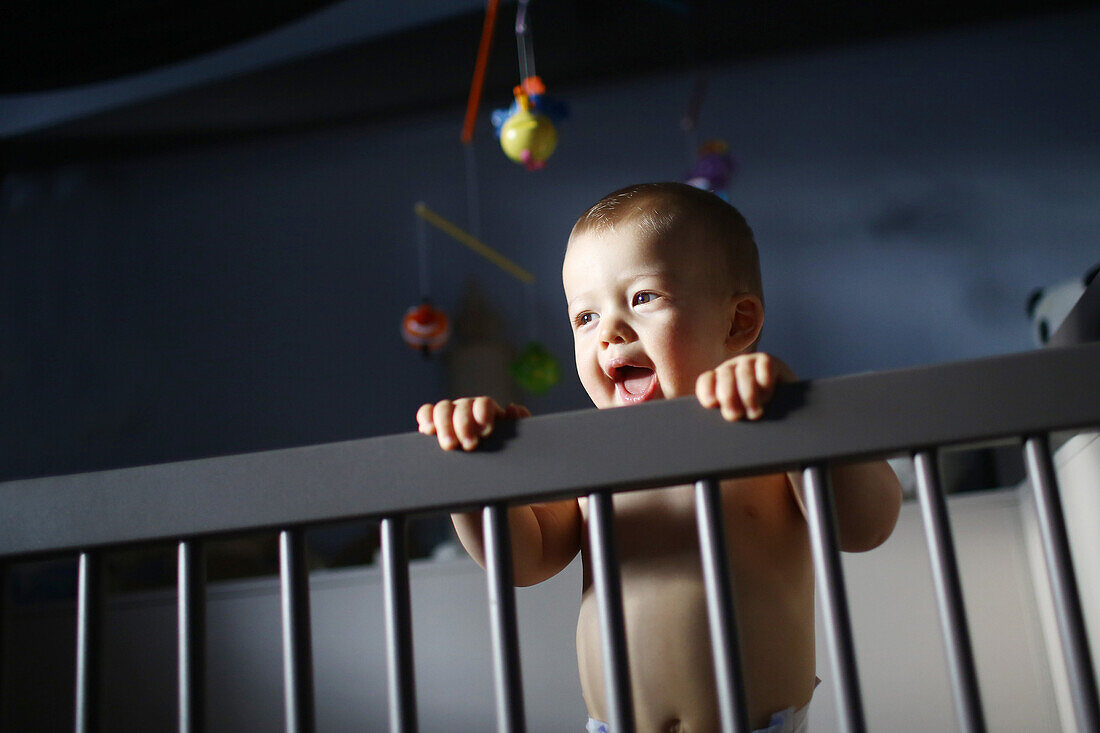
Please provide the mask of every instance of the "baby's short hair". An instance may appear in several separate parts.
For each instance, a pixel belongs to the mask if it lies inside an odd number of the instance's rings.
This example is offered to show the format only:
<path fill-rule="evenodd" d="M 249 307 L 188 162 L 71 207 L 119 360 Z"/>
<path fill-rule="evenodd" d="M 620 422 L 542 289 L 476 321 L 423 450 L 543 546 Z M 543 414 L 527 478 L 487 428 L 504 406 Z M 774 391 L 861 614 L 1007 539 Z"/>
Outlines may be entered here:
<path fill-rule="evenodd" d="M 763 301 L 763 294 L 758 251 L 752 231 L 742 214 L 733 206 L 714 193 L 676 182 L 660 182 L 631 185 L 608 194 L 591 207 L 578 219 L 570 235 L 570 240 L 579 235 L 590 232 L 597 234 L 614 232 L 618 227 L 630 227 L 645 235 L 661 237 L 671 233 L 680 227 L 692 227 L 727 251 L 731 284 L 735 293 L 748 293 L 756 295 Z"/>

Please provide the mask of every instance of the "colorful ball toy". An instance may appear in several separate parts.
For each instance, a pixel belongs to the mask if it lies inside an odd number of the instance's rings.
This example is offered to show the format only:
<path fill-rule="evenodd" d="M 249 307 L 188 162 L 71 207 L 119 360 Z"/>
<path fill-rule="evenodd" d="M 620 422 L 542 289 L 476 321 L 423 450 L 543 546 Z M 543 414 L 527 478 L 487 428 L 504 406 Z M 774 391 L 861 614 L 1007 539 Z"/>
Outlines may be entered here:
<path fill-rule="evenodd" d="M 511 366 L 511 373 L 516 382 L 524 389 L 532 393 L 541 394 L 546 392 L 560 380 L 561 372 L 557 359 L 543 346 L 536 342 L 531 342 L 526 345 L 518 358 Z"/>
<path fill-rule="evenodd" d="M 510 159 L 525 166 L 529 170 L 536 170 L 545 166 L 546 161 L 554 151 L 557 143 L 557 132 L 552 122 L 544 115 L 533 113 L 524 108 L 509 117 L 501 129 L 500 140 L 502 149 Z"/>
<path fill-rule="evenodd" d="M 509 109 L 493 111 L 491 118 L 503 150 L 510 159 L 525 166 L 529 170 L 536 170 L 545 166 L 547 160 L 554 151 L 557 143 L 557 131 L 554 123 L 565 118 L 569 112 L 562 102 L 545 97 L 545 88 L 539 76 L 531 76 L 514 89 L 515 101 Z"/>
<path fill-rule="evenodd" d="M 432 306 L 426 299 L 420 305 L 409 308 L 403 319 L 402 326 L 402 332 L 405 342 L 412 348 L 420 351 L 426 355 L 430 352 L 440 350 L 446 343 L 450 334 L 449 319 L 443 311 Z"/>

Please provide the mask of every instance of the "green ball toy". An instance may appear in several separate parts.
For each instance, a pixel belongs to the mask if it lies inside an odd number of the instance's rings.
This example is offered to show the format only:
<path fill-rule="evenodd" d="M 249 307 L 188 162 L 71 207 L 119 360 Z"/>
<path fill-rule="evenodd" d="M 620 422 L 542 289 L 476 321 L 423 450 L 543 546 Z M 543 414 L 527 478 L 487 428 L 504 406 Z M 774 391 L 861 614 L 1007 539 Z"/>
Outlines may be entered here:
<path fill-rule="evenodd" d="M 536 342 L 530 342 L 525 346 L 517 360 L 511 366 L 512 376 L 520 387 L 532 393 L 539 394 L 545 393 L 560 380 L 561 372 L 557 359 L 544 347 Z"/>

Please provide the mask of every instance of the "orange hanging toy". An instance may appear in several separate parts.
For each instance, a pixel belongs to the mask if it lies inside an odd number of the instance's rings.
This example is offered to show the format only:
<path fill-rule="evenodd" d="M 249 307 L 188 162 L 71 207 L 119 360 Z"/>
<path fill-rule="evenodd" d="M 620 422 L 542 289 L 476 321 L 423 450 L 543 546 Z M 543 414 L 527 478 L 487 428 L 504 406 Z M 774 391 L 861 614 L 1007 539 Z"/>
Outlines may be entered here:
<path fill-rule="evenodd" d="M 402 319 L 402 336 L 407 345 L 420 352 L 426 358 L 446 345 L 450 335 L 449 319 L 445 313 L 431 304 L 428 294 L 430 290 L 427 234 L 423 218 L 419 218 L 417 227 L 419 276 L 421 299 L 419 304 L 408 308 Z"/>
<path fill-rule="evenodd" d="M 449 319 L 443 311 L 434 307 L 425 299 L 420 305 L 409 308 L 402 321 L 402 332 L 405 342 L 412 348 L 425 354 L 441 349 L 446 343 L 450 334 Z"/>

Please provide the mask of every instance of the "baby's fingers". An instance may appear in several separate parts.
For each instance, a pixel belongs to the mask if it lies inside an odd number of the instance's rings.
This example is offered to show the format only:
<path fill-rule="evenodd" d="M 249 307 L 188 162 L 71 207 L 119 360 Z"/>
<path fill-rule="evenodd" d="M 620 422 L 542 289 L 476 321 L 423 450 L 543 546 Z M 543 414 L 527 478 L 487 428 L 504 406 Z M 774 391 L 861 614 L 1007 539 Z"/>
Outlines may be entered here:
<path fill-rule="evenodd" d="M 475 449 L 481 439 L 491 434 L 496 421 L 503 418 L 529 417 L 530 413 L 525 407 L 512 404 L 506 409 L 502 408 L 490 396 L 452 400 L 443 400 L 437 403 L 422 405 L 417 412 L 418 430 L 424 434 L 437 436 L 440 447 L 447 451 L 461 448 L 468 451 Z"/>
<path fill-rule="evenodd" d="M 756 380 L 761 389 L 766 391 L 769 396 L 778 381 L 779 371 L 779 365 L 776 360 L 765 354 L 761 354 L 754 360 Z"/>
<path fill-rule="evenodd" d="M 732 364 L 724 364 L 715 370 L 715 397 L 723 418 L 729 421 L 736 421 L 745 415 L 745 409 L 737 383 L 737 367 Z"/>
<path fill-rule="evenodd" d="M 511 403 L 506 410 L 504 416 L 510 419 L 517 419 L 521 417 L 530 417 L 532 412 L 523 405 L 518 405 L 515 403 Z"/>
<path fill-rule="evenodd" d="M 716 407 L 718 403 L 715 391 L 716 374 L 714 370 L 708 370 L 698 376 L 696 386 L 696 396 L 702 406 L 709 409 Z"/>
<path fill-rule="evenodd" d="M 456 407 L 456 403 L 449 400 L 443 400 L 434 405 L 432 416 L 435 430 L 440 447 L 446 450 L 452 450 L 460 446 L 459 439 L 456 432 L 454 422 L 454 415 Z"/>
<path fill-rule="evenodd" d="M 531 417 L 531 413 L 529 409 L 522 405 L 510 403 L 504 411 L 504 417 L 508 419 L 517 419 Z"/>
<path fill-rule="evenodd" d="M 491 433 L 496 420 L 502 417 L 507 417 L 505 410 L 501 408 L 497 402 L 489 397 L 484 396 L 473 399 L 472 414 L 476 425 L 478 437 L 486 437 Z"/>
<path fill-rule="evenodd" d="M 434 407 L 433 403 L 426 403 L 421 405 L 417 412 L 416 417 L 419 432 L 426 435 L 434 435 L 436 431 L 433 417 Z"/>
<path fill-rule="evenodd" d="M 753 361 L 757 390 L 757 398 L 761 412 L 755 416 L 760 417 L 764 406 L 770 402 L 780 378 L 780 365 L 776 360 L 767 355 L 761 355 Z"/>
<path fill-rule="evenodd" d="M 477 446 L 480 439 L 489 435 L 492 431 L 495 421 L 505 413 L 496 402 L 487 396 L 476 398 L 464 398 L 455 401 L 455 408 L 452 420 L 455 428 L 456 435 L 464 450 L 473 450 Z"/>
<path fill-rule="evenodd" d="M 709 409 L 719 407 L 724 420 L 735 421 L 743 417 L 743 406 L 735 385 L 734 367 L 727 362 L 714 370 L 705 371 L 698 377 L 696 385 L 696 395 L 702 406 Z"/>
<path fill-rule="evenodd" d="M 761 417 L 779 382 L 797 380 L 792 371 L 782 362 L 766 354 L 740 355 L 723 363 L 712 371 L 703 372 L 698 378 L 696 384 L 696 395 L 702 405 L 707 408 L 720 407 L 724 420 L 733 421 L 746 417 L 753 420 Z"/>
<path fill-rule="evenodd" d="M 738 361 L 735 368 L 736 388 L 748 419 L 756 419 L 763 415 L 763 407 L 772 394 L 770 388 L 765 388 L 758 380 L 758 374 L 757 363 L 762 360 L 749 358 Z"/>

